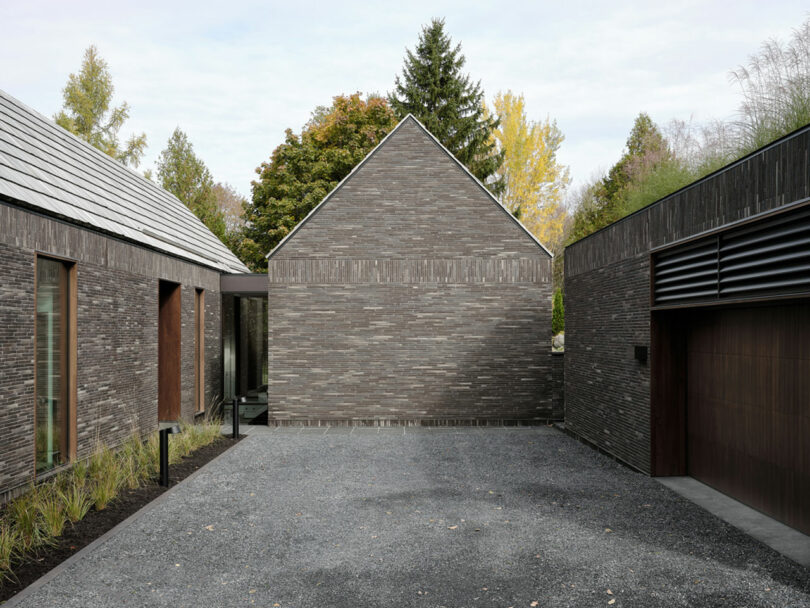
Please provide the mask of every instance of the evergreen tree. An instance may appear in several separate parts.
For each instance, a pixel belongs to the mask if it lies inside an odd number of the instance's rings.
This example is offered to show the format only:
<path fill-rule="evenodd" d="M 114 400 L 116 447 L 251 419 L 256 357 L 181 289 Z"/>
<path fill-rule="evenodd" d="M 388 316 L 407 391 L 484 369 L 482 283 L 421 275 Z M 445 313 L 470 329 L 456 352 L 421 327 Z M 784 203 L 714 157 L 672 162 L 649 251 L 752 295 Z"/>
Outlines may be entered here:
<path fill-rule="evenodd" d="M 157 162 L 157 175 L 159 183 L 164 189 L 173 194 L 187 206 L 218 238 L 223 239 L 226 231 L 226 224 L 223 212 L 219 209 L 212 176 L 203 161 L 197 157 L 186 134 L 178 127 L 174 131 Z"/>
<path fill-rule="evenodd" d="M 393 94 L 389 93 L 389 102 L 400 120 L 410 112 L 484 184 L 496 195 L 500 195 L 504 187 L 503 178 L 496 175 L 504 159 L 504 153 L 498 150 L 492 134 L 499 124 L 498 119 L 487 114 L 484 107 L 484 95 L 479 83 L 473 83 L 469 75 L 461 73 L 466 60 L 459 44 L 453 47 L 451 38 L 444 32 L 444 19 L 436 19 L 423 28 L 414 51 L 407 49 L 401 78 L 397 75 Z"/>
<path fill-rule="evenodd" d="M 658 127 L 647 114 L 642 112 L 637 117 L 626 142 L 626 150 L 621 158 L 602 179 L 590 184 L 578 194 L 579 200 L 567 242 L 571 243 L 608 225 L 635 209 L 629 206 L 628 197 L 635 194 L 641 184 L 649 181 L 650 176 L 663 166 L 667 166 L 674 161 L 667 141 Z M 640 203 L 634 197 L 633 203 L 637 207 Z M 648 203 L 653 201 L 644 199 Z"/>

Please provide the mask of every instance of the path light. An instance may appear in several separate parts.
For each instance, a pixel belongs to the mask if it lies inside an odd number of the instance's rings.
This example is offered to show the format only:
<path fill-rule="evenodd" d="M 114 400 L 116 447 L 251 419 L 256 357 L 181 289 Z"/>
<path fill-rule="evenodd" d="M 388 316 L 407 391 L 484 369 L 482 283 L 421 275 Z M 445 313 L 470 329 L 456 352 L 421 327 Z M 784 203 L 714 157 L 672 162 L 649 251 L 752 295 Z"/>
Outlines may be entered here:
<path fill-rule="evenodd" d="M 178 434 L 182 431 L 178 425 L 172 425 L 172 426 L 159 430 L 159 439 L 160 453 L 159 457 L 160 473 L 160 477 L 159 482 L 161 486 L 168 487 L 169 485 L 169 459 L 168 438 L 170 434 Z"/>
<path fill-rule="evenodd" d="M 232 439 L 238 439 L 239 435 L 239 404 L 246 402 L 246 396 L 240 397 L 234 397 L 233 401 L 232 414 Z"/>

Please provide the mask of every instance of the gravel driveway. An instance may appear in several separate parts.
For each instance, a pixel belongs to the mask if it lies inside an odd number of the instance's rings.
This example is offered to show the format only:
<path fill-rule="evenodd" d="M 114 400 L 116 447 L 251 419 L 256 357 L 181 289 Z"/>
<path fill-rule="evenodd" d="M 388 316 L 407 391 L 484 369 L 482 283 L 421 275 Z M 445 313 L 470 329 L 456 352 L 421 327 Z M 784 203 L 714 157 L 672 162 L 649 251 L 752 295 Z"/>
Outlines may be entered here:
<path fill-rule="evenodd" d="M 625 468 L 552 428 L 430 429 L 277 429 L 251 435 L 100 544 L 85 552 L 16 604 L 31 607 L 184 606 L 195 607 L 254 606 L 291 608 L 376 607 L 685 606 L 810 606 L 810 572 L 733 528 L 649 478 Z"/>

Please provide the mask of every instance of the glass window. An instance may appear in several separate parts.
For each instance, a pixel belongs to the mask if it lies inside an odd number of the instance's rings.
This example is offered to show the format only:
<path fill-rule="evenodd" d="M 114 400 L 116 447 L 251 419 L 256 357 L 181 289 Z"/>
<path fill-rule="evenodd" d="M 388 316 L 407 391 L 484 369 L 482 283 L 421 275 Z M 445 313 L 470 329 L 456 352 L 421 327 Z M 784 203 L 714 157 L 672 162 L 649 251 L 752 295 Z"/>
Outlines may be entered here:
<path fill-rule="evenodd" d="M 36 294 L 35 363 L 36 408 L 35 417 L 35 438 L 36 472 L 45 471 L 66 462 L 69 458 L 69 377 L 68 373 L 69 357 L 69 268 L 64 262 L 40 257 L 37 261 Z"/>
<path fill-rule="evenodd" d="M 224 411 L 227 420 L 231 414 L 231 404 L 235 396 L 244 397 L 244 401 L 240 407 L 240 416 L 243 420 L 258 424 L 267 424 L 268 346 L 268 301 L 266 296 L 240 296 L 225 294 L 222 301 L 223 307 L 223 377 L 225 406 Z"/>

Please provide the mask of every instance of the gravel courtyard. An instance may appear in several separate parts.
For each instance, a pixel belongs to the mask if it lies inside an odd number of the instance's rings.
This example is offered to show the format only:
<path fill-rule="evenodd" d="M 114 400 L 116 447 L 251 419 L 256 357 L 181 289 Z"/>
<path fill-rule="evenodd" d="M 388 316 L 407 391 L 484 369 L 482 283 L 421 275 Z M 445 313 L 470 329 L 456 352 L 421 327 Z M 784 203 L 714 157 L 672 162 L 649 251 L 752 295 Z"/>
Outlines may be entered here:
<path fill-rule="evenodd" d="M 381 607 L 679 606 L 810 606 L 810 573 L 650 479 L 618 464 L 552 428 L 353 429 L 271 429 L 253 434 L 168 494 L 160 502 L 13 604 L 34 607 L 180 606 L 196 607 L 253 606 L 290 608 Z"/>

